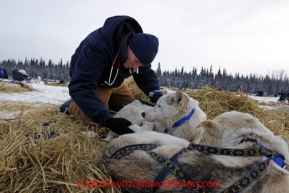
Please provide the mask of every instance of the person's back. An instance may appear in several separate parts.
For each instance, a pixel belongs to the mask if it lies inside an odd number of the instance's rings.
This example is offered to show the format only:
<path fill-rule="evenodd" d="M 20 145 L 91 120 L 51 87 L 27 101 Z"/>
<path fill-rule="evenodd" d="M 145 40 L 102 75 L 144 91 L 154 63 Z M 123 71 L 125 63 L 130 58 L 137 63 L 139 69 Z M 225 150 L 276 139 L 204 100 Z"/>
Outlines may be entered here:
<path fill-rule="evenodd" d="M 90 33 L 80 44 L 71 58 L 69 75 L 72 77 L 75 70 L 77 70 L 75 66 L 78 60 L 95 60 L 96 58 L 100 58 L 103 60 L 97 64 L 93 65 L 98 68 L 104 68 L 103 72 L 100 76 L 94 76 L 99 79 L 98 83 L 102 84 L 110 74 L 110 70 L 114 59 L 120 47 L 123 48 L 120 50 L 119 59 L 122 64 L 126 60 L 127 56 L 126 44 L 121 46 L 121 41 L 130 33 L 143 33 L 142 29 L 138 22 L 135 19 L 128 16 L 115 16 L 107 19 L 102 27 Z M 123 82 L 124 78 L 127 78 L 131 74 L 127 74 L 122 78 L 121 76 L 117 77 L 114 85 L 110 85 L 113 87 L 117 87 Z M 131 37 L 127 37 L 127 41 Z M 124 43 L 127 44 L 127 42 Z"/>
<path fill-rule="evenodd" d="M 80 44 L 71 58 L 70 73 L 69 93 L 72 98 L 65 103 L 59 108 L 60 112 L 64 112 L 66 108 L 69 114 L 73 114 L 75 118 L 83 121 L 88 124 L 92 122 L 97 123 L 119 133 L 125 133 L 132 132 L 126 125 L 131 123 L 127 120 L 112 118 L 109 108 L 115 111 L 135 100 L 130 90 L 124 82 L 124 79 L 132 75 L 139 88 L 154 102 L 162 95 L 159 89 L 159 85 L 158 80 L 154 72 L 151 68 L 151 63 L 154 59 L 158 51 L 158 39 L 153 35 L 143 33 L 142 29 L 138 22 L 133 18 L 128 16 L 115 16 L 107 19 L 102 27 L 90 33 Z M 139 73 L 132 73 L 132 71 Z"/>

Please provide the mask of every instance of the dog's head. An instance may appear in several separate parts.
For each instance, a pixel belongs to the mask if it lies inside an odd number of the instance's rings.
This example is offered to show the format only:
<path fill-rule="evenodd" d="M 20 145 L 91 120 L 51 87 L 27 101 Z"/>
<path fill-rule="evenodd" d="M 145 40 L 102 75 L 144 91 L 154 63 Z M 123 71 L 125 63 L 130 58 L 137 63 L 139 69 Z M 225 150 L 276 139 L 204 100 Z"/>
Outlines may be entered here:
<path fill-rule="evenodd" d="M 258 119 L 247 113 L 233 111 L 224 113 L 211 120 L 202 121 L 201 125 L 204 129 L 204 135 L 203 133 L 204 143 L 210 145 L 224 147 L 231 147 L 239 145 L 241 143 L 250 139 L 256 140 L 256 143 L 263 145 L 269 149 L 274 150 L 288 157 L 288 144 L 284 139 L 279 136 L 275 136 L 272 131 L 265 127 Z"/>
<path fill-rule="evenodd" d="M 173 124 L 175 122 L 180 118 L 187 115 L 192 109 L 198 107 L 199 102 L 195 100 L 190 98 L 187 94 L 178 89 L 176 92 L 170 92 L 162 96 L 157 102 L 157 103 L 154 108 L 148 110 L 143 114 L 145 119 L 146 120 L 150 122 L 157 121 L 163 123 L 167 123 L 169 122 Z"/>

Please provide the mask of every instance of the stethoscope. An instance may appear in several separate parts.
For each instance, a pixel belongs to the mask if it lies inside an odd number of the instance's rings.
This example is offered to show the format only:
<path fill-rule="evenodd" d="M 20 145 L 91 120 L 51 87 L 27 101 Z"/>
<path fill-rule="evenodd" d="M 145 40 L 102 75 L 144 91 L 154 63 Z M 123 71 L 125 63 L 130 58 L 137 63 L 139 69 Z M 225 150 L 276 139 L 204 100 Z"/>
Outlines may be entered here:
<path fill-rule="evenodd" d="M 108 82 L 106 81 L 103 82 L 109 86 L 111 86 L 115 81 L 119 71 L 120 65 L 120 61 L 118 60 L 117 59 L 118 56 L 124 41 L 125 41 L 126 38 L 122 41 L 121 46 L 116 55 L 112 63 L 112 67 L 111 68 Z M 112 83 L 111 81 L 111 77 L 114 66 L 114 65 L 116 61 L 118 62 L 118 66 L 115 77 L 113 81 Z"/>
<path fill-rule="evenodd" d="M 113 85 L 113 84 L 115 81 L 119 71 L 120 65 L 120 61 L 118 60 L 117 59 L 121 49 L 123 45 L 123 44 L 129 36 L 128 34 L 123 40 L 119 49 L 112 63 L 112 67 L 111 68 L 109 77 L 108 81 L 105 81 L 103 82 L 109 86 Z M 111 83 L 111 77 L 115 62 L 118 62 L 118 67 L 116 73 L 116 74 L 113 81 Z M 136 70 L 132 70 L 138 74 L 139 71 L 138 68 Z M 131 68 L 130 70 L 129 68 L 130 74 L 132 74 Z"/>

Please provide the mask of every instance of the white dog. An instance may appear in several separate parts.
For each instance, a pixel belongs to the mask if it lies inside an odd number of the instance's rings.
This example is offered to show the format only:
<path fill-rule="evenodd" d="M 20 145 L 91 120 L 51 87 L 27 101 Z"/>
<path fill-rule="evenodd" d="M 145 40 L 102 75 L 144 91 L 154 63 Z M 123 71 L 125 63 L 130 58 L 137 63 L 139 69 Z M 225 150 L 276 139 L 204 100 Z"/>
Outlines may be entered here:
<path fill-rule="evenodd" d="M 130 121 L 133 125 L 137 125 L 142 127 L 142 129 L 149 130 L 155 130 L 156 127 L 159 128 L 163 128 L 162 124 L 158 123 L 149 122 L 145 121 L 145 120 L 141 114 L 145 111 L 153 107 L 151 106 L 142 102 L 138 100 L 135 100 L 135 101 L 125 106 L 112 117 L 117 118 L 124 118 Z M 103 140 L 107 141 L 110 141 L 118 135 L 111 131 L 107 134 L 109 135 Z M 156 129 L 158 132 L 159 130 Z"/>
<path fill-rule="evenodd" d="M 201 121 L 206 120 L 206 116 L 204 112 L 199 108 L 199 102 L 191 98 L 180 90 L 175 91 L 171 91 L 167 90 L 167 94 L 163 95 L 158 101 L 155 107 L 144 104 L 138 100 L 137 100 L 132 103 L 127 105 L 118 112 L 114 117 L 120 117 L 125 118 L 130 121 L 134 124 L 141 126 L 144 130 L 152 130 L 163 133 L 165 132 L 178 137 L 186 139 L 195 143 L 199 143 L 201 139 L 203 129 L 199 125 Z M 110 132 L 105 140 L 108 141 L 112 140 L 114 136 L 112 132 Z"/>
<path fill-rule="evenodd" d="M 130 127 L 137 133 L 123 135 L 111 141 L 110 145 L 104 152 L 100 161 L 106 168 L 113 181 L 121 187 L 127 188 L 133 192 L 151 192 L 158 189 L 158 193 L 167 192 L 193 192 L 192 188 L 206 188 L 210 192 L 221 192 L 225 190 L 229 192 L 240 192 L 245 193 L 258 192 L 262 193 L 277 192 L 289 192 L 289 172 L 283 168 L 286 165 L 283 158 L 280 154 L 284 155 L 288 162 L 288 145 L 286 141 L 280 137 L 276 136 L 257 119 L 250 114 L 237 112 L 228 112 L 219 116 L 212 120 L 203 121 L 201 124 L 204 129 L 204 141 L 207 145 L 190 144 L 189 142 L 183 139 L 157 132 L 144 130 L 135 125 Z M 264 150 L 268 155 L 260 155 Z M 268 156 L 274 154 L 274 159 Z M 194 189 L 198 192 L 203 192 L 199 189 Z M 244 155 L 238 156 L 241 151 Z"/>
<path fill-rule="evenodd" d="M 165 127 L 169 134 L 191 141 L 195 143 L 199 143 L 200 142 L 203 130 L 200 126 L 200 122 L 207 119 L 205 113 L 201 110 L 199 106 L 199 102 L 191 98 L 185 93 L 178 89 L 176 92 L 171 92 L 167 94 L 162 96 L 157 102 L 154 108 L 150 108 L 143 113 L 144 119 L 149 122 L 157 122 L 162 123 Z"/>

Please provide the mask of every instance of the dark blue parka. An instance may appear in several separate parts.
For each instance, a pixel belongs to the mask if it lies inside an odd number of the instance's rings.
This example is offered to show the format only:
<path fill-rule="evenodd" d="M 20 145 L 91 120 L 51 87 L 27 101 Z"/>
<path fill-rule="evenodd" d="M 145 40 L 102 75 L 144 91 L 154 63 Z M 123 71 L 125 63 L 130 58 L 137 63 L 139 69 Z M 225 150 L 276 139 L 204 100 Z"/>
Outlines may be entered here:
<path fill-rule="evenodd" d="M 99 86 L 105 85 L 105 87 L 117 87 L 121 85 L 125 79 L 131 75 L 128 68 L 124 68 L 123 63 L 126 59 L 127 55 L 127 40 L 121 48 L 120 47 L 122 41 L 127 34 L 132 34 L 129 32 L 139 33 L 143 33 L 142 29 L 138 22 L 133 18 L 128 16 L 115 16 L 107 19 L 102 27 L 89 34 L 79 45 L 71 59 L 70 74 L 71 79 L 69 85 L 69 94 L 78 106 L 89 118 L 95 122 L 102 124 L 109 118 L 111 117 L 109 110 L 106 106 L 96 94 L 95 89 Z M 139 67 L 139 74 L 134 73 L 133 75 L 134 79 L 138 86 L 145 94 L 149 96 L 149 92 L 159 89 L 159 84 L 156 76 L 150 65 Z M 104 84 L 104 81 L 108 81 L 110 72 L 114 58 L 115 58 L 120 48 L 120 54 L 118 58 L 120 62 L 119 72 L 113 85 L 109 86 Z M 112 74 L 111 81 L 115 78 L 117 68 L 119 63 L 115 63 Z"/>

